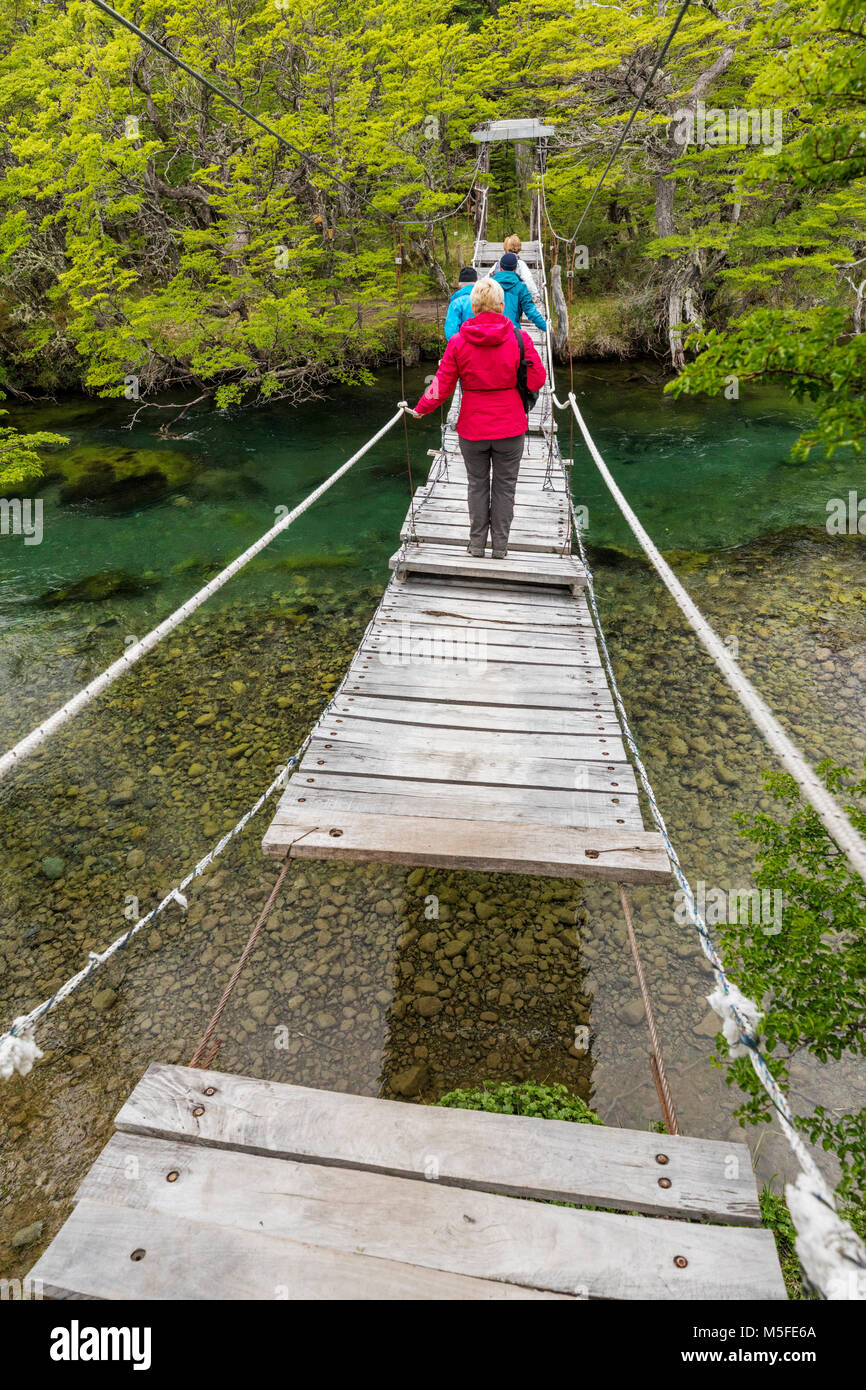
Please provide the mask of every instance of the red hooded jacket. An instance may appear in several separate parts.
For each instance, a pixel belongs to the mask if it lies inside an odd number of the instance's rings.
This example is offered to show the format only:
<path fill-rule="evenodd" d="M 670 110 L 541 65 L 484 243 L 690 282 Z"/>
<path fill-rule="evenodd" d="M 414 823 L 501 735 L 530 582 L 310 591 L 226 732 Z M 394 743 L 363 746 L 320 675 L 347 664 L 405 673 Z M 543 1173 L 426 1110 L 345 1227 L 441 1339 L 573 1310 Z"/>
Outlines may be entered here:
<path fill-rule="evenodd" d="M 419 414 L 428 414 L 451 396 L 459 378 L 462 389 L 461 405 L 456 427 L 458 435 L 468 440 L 481 440 L 513 437 L 527 431 L 527 417 L 515 383 L 520 356 L 514 325 L 505 314 L 486 311 L 467 319 L 448 343 L 433 381 L 415 406 Z M 545 369 L 528 334 L 522 332 L 529 390 L 538 391 L 546 380 Z"/>

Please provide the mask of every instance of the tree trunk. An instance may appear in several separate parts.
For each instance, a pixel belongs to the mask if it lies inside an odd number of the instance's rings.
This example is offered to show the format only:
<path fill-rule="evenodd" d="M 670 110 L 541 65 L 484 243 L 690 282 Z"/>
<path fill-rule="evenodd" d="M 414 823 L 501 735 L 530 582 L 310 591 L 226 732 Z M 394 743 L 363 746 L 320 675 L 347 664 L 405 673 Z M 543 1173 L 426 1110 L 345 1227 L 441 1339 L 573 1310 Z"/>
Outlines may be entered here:
<path fill-rule="evenodd" d="M 680 372 L 684 368 L 685 362 L 681 333 L 678 326 L 682 321 L 682 295 L 675 281 L 668 290 L 668 337 L 670 350 L 671 364 L 676 372 Z"/>
<path fill-rule="evenodd" d="M 412 238 L 411 246 L 419 253 L 424 262 L 434 275 L 440 288 L 445 295 L 450 295 L 451 289 L 447 276 L 432 251 L 429 239 L 422 241 Z"/>
<path fill-rule="evenodd" d="M 529 241 L 541 241 L 540 208 L 540 199 L 538 190 L 533 190 L 531 194 L 530 211 Z"/>
<path fill-rule="evenodd" d="M 474 238 L 486 238 L 487 222 L 487 216 L 486 212 L 487 202 L 484 191 L 480 183 L 481 175 L 489 175 L 490 159 L 490 142 L 484 142 L 479 170 L 479 184 L 477 188 L 475 199 L 474 226 Z"/>
<path fill-rule="evenodd" d="M 677 326 L 685 320 L 700 325 L 700 317 L 694 306 L 694 299 L 701 282 L 701 264 L 692 255 L 678 258 L 667 258 L 661 262 L 665 272 L 668 338 L 672 365 L 676 371 L 681 371 L 685 364 L 682 336 Z M 683 149 L 673 138 L 673 99 L 671 99 L 671 120 L 667 129 L 666 154 L 654 180 L 656 227 L 658 238 L 676 235 L 674 208 L 676 182 L 670 175 Z M 726 71 L 733 59 L 736 50 L 728 45 L 708 69 L 701 73 L 691 88 L 687 102 L 679 110 L 697 109 L 697 104 L 715 80 Z"/>
<path fill-rule="evenodd" d="M 557 264 L 551 268 L 550 278 L 553 306 L 556 313 L 556 321 L 552 329 L 552 345 L 555 358 L 559 361 L 565 360 L 568 355 L 568 341 L 569 333 L 568 310 L 561 283 L 561 266 Z"/>
<path fill-rule="evenodd" d="M 516 141 L 514 145 L 515 171 L 518 198 L 522 199 L 533 173 L 534 153 L 531 144 L 525 141 Z"/>
<path fill-rule="evenodd" d="M 702 274 L 700 262 L 693 253 L 676 263 L 668 291 L 668 334 L 672 365 L 678 373 L 684 368 L 685 362 L 682 333 L 678 325 L 688 323 L 697 328 L 702 327 L 702 320 L 695 301 L 700 289 Z"/>

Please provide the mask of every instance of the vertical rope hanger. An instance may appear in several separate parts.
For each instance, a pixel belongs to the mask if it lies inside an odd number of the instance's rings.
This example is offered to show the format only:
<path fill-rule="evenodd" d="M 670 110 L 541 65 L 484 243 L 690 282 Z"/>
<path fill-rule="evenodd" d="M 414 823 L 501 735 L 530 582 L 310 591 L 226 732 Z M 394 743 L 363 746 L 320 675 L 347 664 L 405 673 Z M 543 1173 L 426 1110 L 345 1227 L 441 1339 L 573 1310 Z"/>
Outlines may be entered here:
<path fill-rule="evenodd" d="M 441 317 L 441 310 L 444 297 L 437 276 L 436 281 L 436 295 L 435 299 L 436 311 L 437 339 L 437 349 L 441 344 L 444 332 L 444 324 Z M 440 430 L 444 430 L 445 421 L 444 412 L 444 405 L 440 398 L 439 407 L 439 412 Z M 448 257 L 446 254 L 446 262 L 445 271 L 447 274 L 448 264 Z"/>
<path fill-rule="evenodd" d="M 394 235 L 394 254 L 398 307 L 401 399 L 401 406 L 407 406 L 405 383 L 405 333 L 404 329 L 403 264 L 404 249 L 402 237 L 395 226 Z M 411 457 L 407 413 L 403 410 L 403 427 L 410 501 L 409 509 L 411 538 L 414 543 L 418 543 L 415 513 L 415 494 L 411 462 Z"/>

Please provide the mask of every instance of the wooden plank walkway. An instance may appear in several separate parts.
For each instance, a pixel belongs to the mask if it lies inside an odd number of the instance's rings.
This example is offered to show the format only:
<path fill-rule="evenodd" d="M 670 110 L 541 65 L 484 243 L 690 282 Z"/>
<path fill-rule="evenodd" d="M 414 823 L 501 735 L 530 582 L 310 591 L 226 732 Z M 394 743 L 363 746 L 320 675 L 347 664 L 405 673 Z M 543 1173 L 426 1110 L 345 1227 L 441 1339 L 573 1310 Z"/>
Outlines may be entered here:
<path fill-rule="evenodd" d="M 454 427 L 459 409 L 459 387 L 425 484 L 416 490 L 390 565 L 394 575 L 338 693 L 318 722 L 300 766 L 287 785 L 264 839 L 264 852 L 275 857 L 330 858 L 646 882 L 667 880 L 671 871 L 660 835 L 644 828 L 635 777 L 626 757 L 585 598 L 583 566 L 572 553 L 566 477 L 551 447 L 552 403 L 546 386 L 530 416 L 507 558 L 469 557 L 466 473 Z M 503 246 L 484 242 L 478 264 L 493 265 Z M 522 252 L 530 266 L 540 264 L 538 245 L 529 242 Z M 543 359 L 546 354 L 545 334 L 528 329 Z"/>
<path fill-rule="evenodd" d="M 31 1272 L 50 1299 L 466 1299 L 774 1300 L 786 1297 L 771 1231 L 763 1229 L 748 1149 L 740 1144 L 392 1102 L 156 1063 L 148 1070 L 116 1118 L 116 1131 L 78 1190 L 74 1212 Z M 503 562 L 467 557 L 465 477 L 451 415 L 426 485 L 415 496 L 382 602 L 336 696 L 318 723 L 264 839 L 268 854 L 638 881 L 668 879 L 669 866 L 659 834 L 644 830 L 634 775 L 627 759 L 570 540 L 564 472 L 551 469 L 551 403 L 543 397 L 532 414 L 518 486 L 510 554 Z M 503 248 L 483 242 L 480 263 Z"/>
<path fill-rule="evenodd" d="M 771 1232 L 761 1229 L 757 1191 L 745 1145 L 407 1104 L 159 1064 L 150 1067 L 116 1118 L 116 1132 L 81 1185 L 73 1214 L 31 1272 L 51 1298 L 258 1299 L 781 1299 L 785 1296 Z"/>

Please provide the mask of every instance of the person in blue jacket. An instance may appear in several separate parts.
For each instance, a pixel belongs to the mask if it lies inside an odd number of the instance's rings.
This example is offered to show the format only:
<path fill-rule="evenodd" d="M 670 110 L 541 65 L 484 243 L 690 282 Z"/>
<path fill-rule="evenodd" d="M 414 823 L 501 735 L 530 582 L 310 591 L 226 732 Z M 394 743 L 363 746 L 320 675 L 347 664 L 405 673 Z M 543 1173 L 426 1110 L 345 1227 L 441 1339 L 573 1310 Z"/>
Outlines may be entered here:
<path fill-rule="evenodd" d="M 466 267 L 460 271 L 458 287 L 450 299 L 445 321 L 444 330 L 446 341 L 457 333 L 465 320 L 472 316 L 470 297 L 473 286 L 477 279 L 477 271 L 471 267 Z"/>
<path fill-rule="evenodd" d="M 509 251 L 500 258 L 499 269 L 491 277 L 502 286 L 505 296 L 505 313 L 519 330 L 522 313 L 543 332 L 547 326 L 546 321 L 535 306 L 531 293 L 517 273 L 517 256 Z"/>

